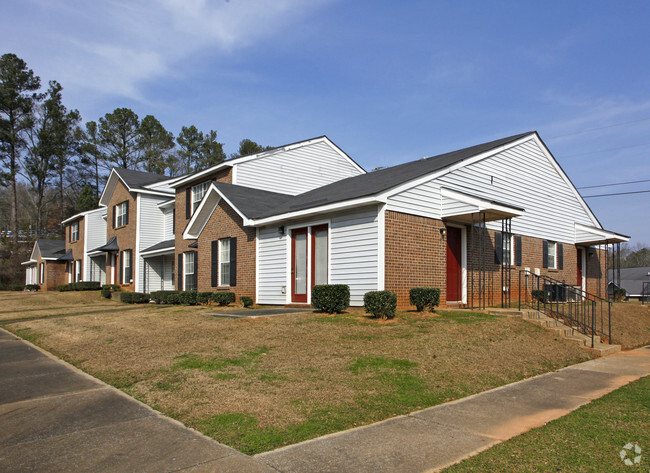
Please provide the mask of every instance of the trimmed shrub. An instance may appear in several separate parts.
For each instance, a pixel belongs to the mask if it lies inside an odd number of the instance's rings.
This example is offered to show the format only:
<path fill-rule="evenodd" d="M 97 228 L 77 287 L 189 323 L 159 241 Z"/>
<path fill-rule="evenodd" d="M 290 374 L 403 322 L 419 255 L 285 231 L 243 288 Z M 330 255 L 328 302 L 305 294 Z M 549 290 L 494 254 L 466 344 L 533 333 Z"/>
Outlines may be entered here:
<path fill-rule="evenodd" d="M 531 293 L 532 299 L 535 300 L 542 302 L 544 302 L 545 298 L 545 291 L 543 290 L 533 290 Z"/>
<path fill-rule="evenodd" d="M 24 286 L 24 290 L 31 291 L 38 291 L 40 290 L 40 286 L 36 284 L 29 284 L 31 285 L 26 285 Z M 18 289 L 21 290 L 23 289 Z M 14 290 L 16 290 L 15 288 Z"/>
<path fill-rule="evenodd" d="M 364 309 L 375 317 L 380 317 L 383 319 L 394 318 L 397 305 L 397 297 L 396 293 L 389 291 L 372 291 L 366 293 L 364 296 Z"/>
<path fill-rule="evenodd" d="M 122 302 L 134 304 L 148 303 L 150 299 L 148 294 L 141 293 L 137 292 L 124 292 L 120 294 L 120 299 Z"/>
<path fill-rule="evenodd" d="M 170 295 L 175 295 L 179 293 L 177 291 L 165 290 L 160 291 L 155 291 L 150 294 L 150 299 L 157 304 L 170 304 L 168 299 Z"/>
<path fill-rule="evenodd" d="M 56 287 L 57 291 L 62 292 L 72 291 L 72 285 L 70 284 L 62 284 L 64 285 L 59 285 Z"/>
<path fill-rule="evenodd" d="M 212 292 L 198 292 L 197 295 L 197 303 L 200 304 L 208 304 L 211 300 Z"/>
<path fill-rule="evenodd" d="M 107 289 L 116 292 L 121 291 L 121 286 L 116 284 L 106 284 L 101 287 L 103 289 Z"/>
<path fill-rule="evenodd" d="M 216 302 L 221 306 L 225 306 L 236 301 L 236 297 L 234 293 L 229 291 L 220 291 L 212 293 L 212 301 Z"/>
<path fill-rule="evenodd" d="M 343 312 L 349 305 L 350 301 L 350 290 L 348 285 L 337 284 L 339 285 L 315 285 L 312 289 L 311 301 L 312 305 L 315 309 L 323 311 L 330 314 Z"/>
<path fill-rule="evenodd" d="M 25 285 L 15 284 L 14 285 L 10 285 L 8 286 L 8 290 L 13 291 L 21 291 L 25 290 L 26 286 Z"/>
<path fill-rule="evenodd" d="M 110 289 L 106 289 L 102 288 L 100 292 L 102 297 L 109 299 L 111 298 L 111 291 Z"/>
<path fill-rule="evenodd" d="M 79 281 L 71 284 L 73 292 L 74 291 L 97 290 L 101 290 L 101 283 L 96 281 Z"/>
<path fill-rule="evenodd" d="M 240 301 L 246 309 L 253 306 L 254 302 L 252 298 L 248 296 L 242 296 L 240 297 Z"/>
<path fill-rule="evenodd" d="M 195 291 L 182 291 L 177 294 L 178 296 L 179 303 L 183 305 L 196 305 L 197 303 L 197 292 Z"/>
<path fill-rule="evenodd" d="M 409 290 L 410 301 L 411 305 L 415 305 L 418 311 L 421 312 L 425 309 L 427 309 L 431 312 L 435 311 L 435 307 L 439 305 L 440 295 L 440 288 L 424 287 L 416 287 Z"/>
<path fill-rule="evenodd" d="M 179 305 L 181 304 L 180 297 L 179 293 L 175 292 L 172 292 L 166 295 L 166 302 L 164 302 L 164 303 L 172 305 Z"/>

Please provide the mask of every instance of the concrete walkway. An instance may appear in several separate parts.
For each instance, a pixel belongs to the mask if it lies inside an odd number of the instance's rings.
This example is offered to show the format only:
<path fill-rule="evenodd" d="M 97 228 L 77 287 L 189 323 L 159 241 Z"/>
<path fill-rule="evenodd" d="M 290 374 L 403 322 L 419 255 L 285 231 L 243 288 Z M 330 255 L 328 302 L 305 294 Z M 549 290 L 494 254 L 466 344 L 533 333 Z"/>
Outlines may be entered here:
<path fill-rule="evenodd" d="M 411 473 L 440 470 L 501 442 L 565 415 L 583 405 L 639 378 L 650 375 L 650 346 L 590 361 L 442 405 L 374 424 L 334 434 L 255 456 L 280 471 L 288 473 L 315 472 L 406 472 Z"/>
<path fill-rule="evenodd" d="M 640 349 L 594 360 L 442 405 L 367 426 L 327 436 L 251 457 L 216 442 L 160 414 L 141 403 L 26 342 L 0 329 L 0 471 L 23 472 L 227 472 L 414 472 L 435 471 L 566 414 L 586 403 L 641 377 L 650 375 L 650 347 Z"/>
<path fill-rule="evenodd" d="M 5 472 L 193 472 L 274 472 L 272 468 L 229 447 L 220 444 L 160 414 L 116 389 L 105 384 L 4 331 L 0 329 L 0 471 Z"/>

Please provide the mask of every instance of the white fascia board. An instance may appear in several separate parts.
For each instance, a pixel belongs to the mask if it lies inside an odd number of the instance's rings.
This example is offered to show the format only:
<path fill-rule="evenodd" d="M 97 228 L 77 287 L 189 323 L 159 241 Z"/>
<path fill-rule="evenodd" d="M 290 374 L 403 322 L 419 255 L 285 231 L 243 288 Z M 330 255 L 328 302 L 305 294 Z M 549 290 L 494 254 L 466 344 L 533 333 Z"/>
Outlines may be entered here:
<path fill-rule="evenodd" d="M 141 252 L 140 255 L 141 256 L 146 259 L 146 258 L 151 257 L 170 254 L 174 254 L 175 250 L 175 247 L 167 247 L 169 248 L 164 248 L 157 250 L 146 252 Z"/>
<path fill-rule="evenodd" d="M 340 148 L 331 141 L 327 136 L 322 139 L 330 146 L 334 149 L 335 152 L 345 159 L 358 170 L 363 174 L 367 174 L 367 171 L 359 165 L 351 158 Z"/>
<path fill-rule="evenodd" d="M 21 265 L 32 265 L 37 263 L 37 261 L 35 260 L 31 260 L 31 259 L 28 261 L 22 262 Z"/>
<path fill-rule="evenodd" d="M 148 189 L 156 189 L 157 187 L 170 186 L 177 181 L 186 177 L 187 176 L 180 176 L 178 177 L 170 178 L 166 180 L 161 181 L 151 184 L 144 186 L 143 187 L 143 188 Z"/>
<path fill-rule="evenodd" d="M 171 199 L 171 200 L 160 202 L 162 203 L 157 204 L 158 208 L 163 209 L 169 208 L 174 206 L 175 204 L 175 199 Z"/>
<path fill-rule="evenodd" d="M 47 257 L 43 257 L 40 259 L 47 261 L 57 261 L 58 259 L 59 258 Z"/>
<path fill-rule="evenodd" d="M 299 218 L 352 208 L 377 203 L 386 203 L 386 200 L 376 196 L 372 196 L 363 198 L 345 201 L 312 208 L 278 215 L 261 219 L 245 219 L 244 225 L 255 226 L 262 226 L 279 222 L 285 221 L 290 219 Z"/>
<path fill-rule="evenodd" d="M 515 214 L 515 216 L 520 216 L 526 213 L 522 209 L 504 204 L 494 202 L 483 198 L 452 190 L 445 188 L 441 188 L 441 196 L 449 198 L 472 205 L 477 207 L 478 211 L 493 210 Z M 444 204 L 443 206 L 442 213 L 444 218 Z"/>
<path fill-rule="evenodd" d="M 36 261 L 37 259 L 35 256 L 35 251 L 37 247 L 37 242 L 35 242 L 31 253 L 30 254 L 30 261 Z M 40 246 L 39 248 L 39 253 L 40 251 Z"/>
<path fill-rule="evenodd" d="M 519 145 L 533 138 L 537 134 L 531 133 L 515 141 L 490 150 L 441 169 L 404 183 L 386 191 L 380 195 L 385 199 L 425 183 L 449 173 L 487 158 Z"/>
<path fill-rule="evenodd" d="M 589 232 L 593 234 L 596 238 L 589 240 L 621 240 L 625 242 L 629 241 L 630 237 L 620 234 L 602 229 L 603 228 L 593 227 L 588 226 L 578 223 L 574 223 L 576 232 L 579 230 Z M 576 236 L 576 243 L 582 243 L 578 240 Z"/>
<path fill-rule="evenodd" d="M 211 185 L 201 201 L 195 212 L 194 212 L 183 233 L 183 239 L 190 240 L 197 239 L 200 234 L 207 223 L 210 217 L 216 208 L 221 199 L 221 195 L 213 184 Z M 197 228 L 193 230 L 196 225 Z"/>
<path fill-rule="evenodd" d="M 140 251 L 141 229 L 141 197 L 139 193 L 136 196 L 136 239 L 134 252 L 135 254 L 132 258 L 131 264 L 132 266 L 132 275 L 134 283 L 135 292 L 141 292 L 140 288 L 141 286 L 139 276 L 140 260 Z"/>
<path fill-rule="evenodd" d="M 95 212 L 102 211 L 106 211 L 106 207 L 102 207 L 100 208 L 94 209 L 78 213 L 61 222 L 61 224 L 66 224 L 82 217 L 84 217 Z"/>
<path fill-rule="evenodd" d="M 219 170 L 224 169 L 228 167 L 232 167 L 234 161 L 230 161 L 228 162 L 224 162 L 194 174 L 192 174 L 185 176 L 174 182 L 170 183 L 170 187 L 175 189 L 185 184 L 198 180 L 202 177 L 209 174 Z"/>
<path fill-rule="evenodd" d="M 112 194 L 116 184 L 116 179 L 122 180 L 122 181 L 128 190 L 128 187 L 121 178 L 114 168 L 113 168 L 107 180 L 104 188 L 100 196 L 99 201 L 99 205 L 107 206 L 111 196 L 106 196 L 107 189 L 112 185 L 110 192 Z"/>
<path fill-rule="evenodd" d="M 136 193 L 152 195 L 166 197 L 175 197 L 175 192 L 156 191 L 145 189 L 139 188 L 132 191 Z"/>

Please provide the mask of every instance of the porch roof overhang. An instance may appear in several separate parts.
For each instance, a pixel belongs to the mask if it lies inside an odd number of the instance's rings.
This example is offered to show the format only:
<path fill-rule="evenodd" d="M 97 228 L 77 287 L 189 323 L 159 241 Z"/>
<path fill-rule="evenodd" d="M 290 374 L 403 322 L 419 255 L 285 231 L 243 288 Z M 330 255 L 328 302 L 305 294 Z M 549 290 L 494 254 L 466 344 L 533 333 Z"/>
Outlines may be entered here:
<path fill-rule="evenodd" d="M 174 254 L 175 250 L 175 239 L 164 241 L 147 248 L 139 253 L 140 255 L 145 258 L 149 257 L 160 256 L 168 254 Z"/>
<path fill-rule="evenodd" d="M 21 265 L 34 265 L 38 262 L 35 260 L 27 260 L 29 261 L 22 262 Z"/>
<path fill-rule="evenodd" d="M 575 240 L 576 244 L 586 245 L 590 246 L 595 245 L 629 242 L 630 237 L 600 228 L 585 225 L 577 223 L 575 223 Z"/>
<path fill-rule="evenodd" d="M 92 255 L 97 255 L 101 253 L 119 251 L 119 247 L 115 236 L 112 236 L 107 243 L 88 252 L 89 255 L 94 254 Z"/>
<path fill-rule="evenodd" d="M 520 216 L 524 214 L 524 209 L 512 205 L 494 201 L 453 190 L 441 188 L 441 213 L 443 220 L 453 221 L 466 224 L 477 223 L 481 214 L 485 221 L 496 221 Z"/>
<path fill-rule="evenodd" d="M 62 256 L 57 259 L 57 261 L 73 261 L 74 259 L 72 252 L 72 250 L 70 249 Z"/>

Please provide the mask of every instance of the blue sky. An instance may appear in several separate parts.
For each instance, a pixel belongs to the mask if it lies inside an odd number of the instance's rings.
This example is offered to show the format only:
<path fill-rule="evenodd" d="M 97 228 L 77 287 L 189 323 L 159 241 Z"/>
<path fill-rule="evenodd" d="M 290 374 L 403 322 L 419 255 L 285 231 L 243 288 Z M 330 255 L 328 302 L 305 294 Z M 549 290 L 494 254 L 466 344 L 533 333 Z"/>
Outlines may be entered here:
<path fill-rule="evenodd" d="M 79 109 L 85 120 L 94 120 L 118 107 L 130 107 L 141 117 L 152 113 L 174 134 L 190 123 L 203 130 L 216 129 L 229 154 L 243 137 L 268 145 L 278 145 L 326 134 L 366 169 L 388 166 L 536 129 L 577 187 L 650 178 L 650 27 L 650 2 L 476 2 L 297 0 L 132 0 L 92 1 L 1 0 L 0 37 L 3 52 L 15 52 L 45 81 L 55 79 L 63 84 L 67 107 Z M 606 228 L 633 236 L 633 241 L 650 243 L 650 194 L 586 199 Z M 584 190 L 582 195 L 650 189 L 650 183 Z"/>

